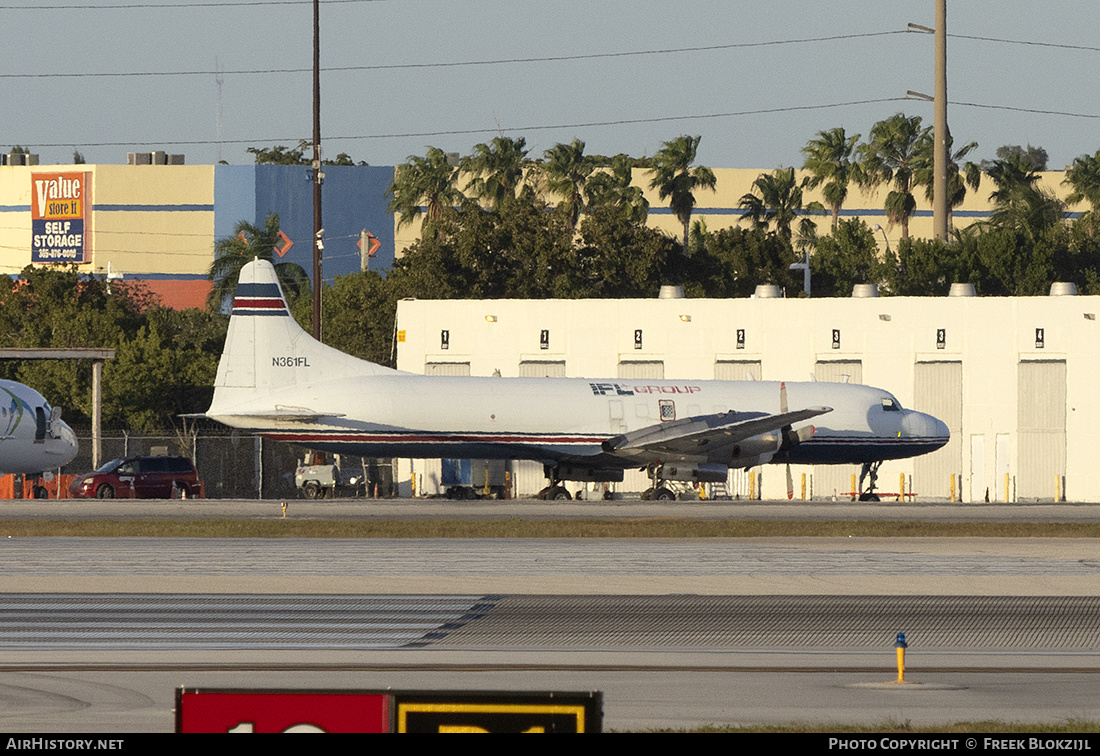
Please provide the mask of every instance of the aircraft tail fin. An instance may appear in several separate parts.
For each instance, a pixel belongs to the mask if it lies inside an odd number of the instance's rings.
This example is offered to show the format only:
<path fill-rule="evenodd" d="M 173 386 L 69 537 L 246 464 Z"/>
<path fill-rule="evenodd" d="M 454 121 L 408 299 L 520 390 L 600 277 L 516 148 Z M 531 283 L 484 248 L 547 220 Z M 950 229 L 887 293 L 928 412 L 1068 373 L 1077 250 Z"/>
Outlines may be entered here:
<path fill-rule="evenodd" d="M 343 353 L 314 339 L 302 329 L 291 315 L 272 264 L 263 260 L 253 260 L 242 268 L 233 302 L 227 335 L 216 377 L 214 401 L 208 415 L 215 412 L 215 406 L 235 405 L 273 391 L 329 379 L 357 375 L 378 375 L 398 372 Z"/>

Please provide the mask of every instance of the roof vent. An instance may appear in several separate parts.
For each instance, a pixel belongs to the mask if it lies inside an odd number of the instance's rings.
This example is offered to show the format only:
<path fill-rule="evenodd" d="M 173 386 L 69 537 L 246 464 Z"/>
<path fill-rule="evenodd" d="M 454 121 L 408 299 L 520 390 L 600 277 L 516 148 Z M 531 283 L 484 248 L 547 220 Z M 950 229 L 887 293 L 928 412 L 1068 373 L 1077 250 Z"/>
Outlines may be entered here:
<path fill-rule="evenodd" d="M 780 287 L 775 284 L 757 284 L 753 297 L 762 299 L 765 298 L 782 298 L 782 293 Z"/>
<path fill-rule="evenodd" d="M 1075 283 L 1071 282 L 1053 282 L 1050 287 L 1049 296 L 1076 296 L 1078 292 Z"/>
<path fill-rule="evenodd" d="M 11 166 L 33 166 L 39 164 L 39 155 L 22 152 L 14 152 L 0 155 L 0 165 Z"/>
<path fill-rule="evenodd" d="M 127 152 L 127 165 L 185 165 L 185 160 L 184 155 L 178 154 L 168 154 L 162 151 L 154 151 L 150 152 Z"/>
<path fill-rule="evenodd" d="M 659 292 L 658 297 L 660 299 L 682 299 L 686 297 L 682 286 L 674 285 L 662 285 Z"/>
<path fill-rule="evenodd" d="M 975 297 L 976 293 L 974 285 L 971 283 L 952 283 L 948 295 L 950 297 Z"/>
<path fill-rule="evenodd" d="M 852 295 L 853 298 L 870 298 L 879 297 L 878 284 L 855 284 L 853 288 Z"/>

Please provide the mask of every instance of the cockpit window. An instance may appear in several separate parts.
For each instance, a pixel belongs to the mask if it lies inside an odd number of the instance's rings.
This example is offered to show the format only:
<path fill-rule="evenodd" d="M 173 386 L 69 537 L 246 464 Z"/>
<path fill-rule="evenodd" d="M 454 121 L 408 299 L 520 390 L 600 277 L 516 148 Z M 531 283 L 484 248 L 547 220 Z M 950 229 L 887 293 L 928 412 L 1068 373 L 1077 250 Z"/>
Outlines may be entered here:
<path fill-rule="evenodd" d="M 881 401 L 882 407 L 884 411 L 897 412 L 901 409 L 897 402 L 892 398 L 883 398 Z"/>

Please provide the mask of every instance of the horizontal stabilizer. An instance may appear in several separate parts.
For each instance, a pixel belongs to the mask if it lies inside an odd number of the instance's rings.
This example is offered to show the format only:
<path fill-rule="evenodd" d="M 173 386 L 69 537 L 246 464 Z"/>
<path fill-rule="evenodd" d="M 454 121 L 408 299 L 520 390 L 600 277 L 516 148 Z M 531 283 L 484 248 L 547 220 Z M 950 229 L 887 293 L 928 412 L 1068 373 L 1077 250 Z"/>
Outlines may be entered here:
<path fill-rule="evenodd" d="M 230 417 L 242 420 L 251 419 L 269 421 L 283 421 L 316 422 L 324 419 L 345 417 L 345 414 L 331 413 L 322 413 L 301 407 L 278 406 L 270 411 L 252 411 L 245 413 L 228 415 L 224 414 L 218 416 L 219 421 Z M 179 417 L 194 418 L 205 418 L 209 416 L 205 413 L 181 415 Z"/>
<path fill-rule="evenodd" d="M 650 426 L 605 440 L 602 445 L 604 452 L 626 454 L 636 456 L 641 453 L 670 454 L 696 454 L 708 447 L 720 447 L 738 443 L 754 436 L 771 431 L 777 432 L 785 427 L 832 411 L 831 407 L 812 407 L 799 410 L 775 414 L 743 413 L 730 412 L 689 418 Z"/>

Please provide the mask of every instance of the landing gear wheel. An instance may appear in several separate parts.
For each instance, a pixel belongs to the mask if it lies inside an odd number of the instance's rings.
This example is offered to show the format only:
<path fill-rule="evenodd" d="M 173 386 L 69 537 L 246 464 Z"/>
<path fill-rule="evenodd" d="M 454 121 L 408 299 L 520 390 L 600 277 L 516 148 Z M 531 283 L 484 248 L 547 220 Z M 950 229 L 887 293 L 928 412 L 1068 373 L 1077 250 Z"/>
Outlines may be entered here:
<path fill-rule="evenodd" d="M 305 497 L 309 499 L 318 499 L 323 496 L 323 492 L 319 484 L 313 481 L 307 481 L 303 486 L 302 490 Z"/>
<path fill-rule="evenodd" d="M 655 490 L 652 495 L 652 499 L 660 501 L 671 501 L 676 500 L 676 495 L 670 490 L 664 487 L 662 487 Z"/>
<path fill-rule="evenodd" d="M 547 497 L 553 500 L 572 500 L 572 496 L 568 490 L 561 486 L 554 486 Z"/>
<path fill-rule="evenodd" d="M 864 502 L 881 502 L 880 498 L 877 494 L 870 492 L 864 492 L 859 495 L 859 501 Z"/>
<path fill-rule="evenodd" d="M 36 485 L 33 490 L 33 495 L 35 499 L 47 499 L 49 495 L 48 490 L 44 487 L 40 485 Z"/>
<path fill-rule="evenodd" d="M 103 499 L 110 499 L 114 498 L 115 494 L 114 490 L 110 484 L 101 484 L 96 490 L 96 498 Z"/>

